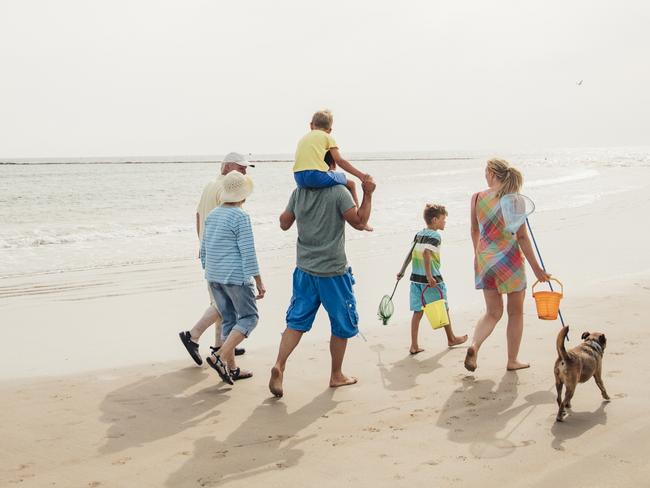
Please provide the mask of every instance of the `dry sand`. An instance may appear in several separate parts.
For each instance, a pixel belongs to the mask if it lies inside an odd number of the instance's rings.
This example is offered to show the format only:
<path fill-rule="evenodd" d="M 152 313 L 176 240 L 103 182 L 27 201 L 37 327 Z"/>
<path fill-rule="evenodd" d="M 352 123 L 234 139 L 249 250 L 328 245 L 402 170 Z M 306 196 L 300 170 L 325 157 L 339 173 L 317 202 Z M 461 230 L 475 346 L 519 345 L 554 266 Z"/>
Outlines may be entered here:
<path fill-rule="evenodd" d="M 389 327 L 380 326 L 374 315 L 378 298 L 392 288 L 391 281 L 404 256 L 404 235 L 380 241 L 372 236 L 351 243 L 349 257 L 355 269 L 363 332 L 367 340 L 351 339 L 344 370 L 360 378 L 358 385 L 334 390 L 327 387 L 329 363 L 326 321 L 321 317 L 288 362 L 284 399 L 272 399 L 267 389 L 269 369 L 274 360 L 289 294 L 291 251 L 261 258 L 269 293 L 261 305 L 261 321 L 240 364 L 255 371 L 255 377 L 230 387 L 220 382 L 213 370 L 193 366 L 177 338 L 177 331 L 190 326 L 205 306 L 205 290 L 195 263 L 167 264 L 17 279 L 3 286 L 0 305 L 4 336 L 0 361 L 0 426 L 0 486 L 48 487 L 345 486 L 456 486 L 543 487 L 564 484 L 582 487 L 647 486 L 650 427 L 650 385 L 643 374 L 650 364 L 647 353 L 650 268 L 646 262 L 648 230 L 635 230 L 650 208 L 647 185 L 635 192 L 608 195 L 595 204 L 558 215 L 540 212 L 533 221 L 549 270 L 563 279 L 567 289 L 562 308 L 571 328 L 571 344 L 576 344 L 582 330 L 600 330 L 608 335 L 603 378 L 613 401 L 603 404 L 594 381 L 578 386 L 571 414 L 564 423 L 555 423 L 556 406 L 552 372 L 558 323 L 537 320 L 531 297 L 526 300 L 526 325 L 520 358 L 532 362 L 529 370 L 505 372 L 505 333 L 503 321 L 482 348 L 477 371 L 471 375 L 462 368 L 465 348 L 447 349 L 442 331 L 433 332 L 423 324 L 420 334 L 425 352 L 409 357 L 407 287 L 403 284 L 396 298 L 397 311 Z M 481 311 L 482 295 L 472 289 L 471 250 L 464 229 L 447 234 L 442 258 L 457 333 L 470 332 Z M 206 352 L 209 336 L 201 344 Z"/>

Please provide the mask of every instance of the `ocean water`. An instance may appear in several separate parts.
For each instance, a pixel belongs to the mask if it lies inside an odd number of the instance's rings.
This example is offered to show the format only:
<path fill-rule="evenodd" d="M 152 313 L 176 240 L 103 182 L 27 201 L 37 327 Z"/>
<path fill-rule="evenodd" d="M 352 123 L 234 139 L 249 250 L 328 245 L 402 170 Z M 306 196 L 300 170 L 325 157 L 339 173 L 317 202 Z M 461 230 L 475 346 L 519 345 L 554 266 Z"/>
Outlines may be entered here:
<path fill-rule="evenodd" d="M 198 244 L 195 229 L 195 209 L 204 185 L 218 174 L 219 165 L 206 159 L 190 158 L 123 158 L 110 161 L 77 160 L 0 161 L 0 278 L 135 264 L 169 262 L 196 259 Z M 467 226 L 470 195 L 485 186 L 483 172 L 485 160 L 494 154 L 460 152 L 434 153 L 369 154 L 347 155 L 358 167 L 373 175 L 378 184 L 371 223 L 375 228 L 374 238 L 392 234 L 410 234 L 421 226 L 421 211 L 425 202 L 438 202 L 446 205 L 450 213 L 448 227 Z M 650 167 L 650 148 L 610 148 L 606 149 L 579 149 L 500 154 L 525 173 L 524 192 L 536 202 L 536 212 L 560 211 L 567 208 L 590 205 L 604 195 L 634 189 L 633 183 L 625 187 L 610 185 L 609 174 L 629 168 Z M 258 251 L 264 255 L 294 247 L 295 233 L 280 231 L 277 221 L 294 186 L 289 156 L 253 156 L 259 163 L 249 171 L 255 182 L 255 191 L 245 206 L 252 218 Z M 351 232 L 348 238 L 361 239 L 364 234 Z"/>

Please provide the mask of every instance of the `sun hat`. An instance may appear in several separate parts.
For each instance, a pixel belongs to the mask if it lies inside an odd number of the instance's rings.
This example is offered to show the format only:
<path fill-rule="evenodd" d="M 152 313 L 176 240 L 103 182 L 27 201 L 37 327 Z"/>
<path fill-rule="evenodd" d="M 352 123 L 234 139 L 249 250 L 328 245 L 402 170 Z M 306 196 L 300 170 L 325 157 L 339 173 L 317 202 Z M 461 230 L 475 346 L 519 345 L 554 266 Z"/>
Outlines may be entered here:
<path fill-rule="evenodd" d="M 222 161 L 222 165 L 229 163 L 233 163 L 237 164 L 241 166 L 248 166 L 253 167 L 256 165 L 251 164 L 247 156 L 243 154 L 235 152 L 231 152 L 226 155 Z"/>
<path fill-rule="evenodd" d="M 232 171 L 224 176 L 221 182 L 222 187 L 221 200 L 224 203 L 236 203 L 244 200 L 253 192 L 253 182 L 251 178 L 236 171 Z"/>

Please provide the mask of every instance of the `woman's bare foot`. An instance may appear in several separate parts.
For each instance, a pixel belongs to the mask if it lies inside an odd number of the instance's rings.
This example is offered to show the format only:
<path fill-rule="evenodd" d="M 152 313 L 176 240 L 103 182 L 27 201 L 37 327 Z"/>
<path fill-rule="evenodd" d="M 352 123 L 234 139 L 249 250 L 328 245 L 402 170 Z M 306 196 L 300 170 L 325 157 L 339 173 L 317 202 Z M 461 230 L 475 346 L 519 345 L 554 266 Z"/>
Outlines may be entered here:
<path fill-rule="evenodd" d="M 368 225 L 366 225 L 363 230 L 365 231 L 372 232 L 374 231 L 374 228 Z"/>
<path fill-rule="evenodd" d="M 467 351 L 466 356 L 464 362 L 464 366 L 468 371 L 472 372 L 476 370 L 477 366 L 477 361 L 476 352 L 473 346 L 470 346 Z"/>
<path fill-rule="evenodd" d="M 419 353 L 424 351 L 424 349 L 419 347 L 412 347 L 408 350 L 411 355 L 415 355 Z"/>
<path fill-rule="evenodd" d="M 271 377 L 269 383 L 269 390 L 275 397 L 280 398 L 283 396 L 283 389 L 282 385 L 283 379 L 283 372 L 275 365 L 271 370 Z"/>
<path fill-rule="evenodd" d="M 522 369 L 530 368 L 530 364 L 526 363 L 522 363 L 518 361 L 509 361 L 507 365 L 507 370 L 510 371 L 514 371 Z"/>
<path fill-rule="evenodd" d="M 467 341 L 468 337 L 469 336 L 465 335 L 460 337 L 456 336 L 455 336 L 453 340 L 449 341 L 448 339 L 448 347 L 452 347 L 463 344 Z"/>
<path fill-rule="evenodd" d="M 330 377 L 329 387 L 334 388 L 356 384 L 358 380 L 354 377 L 347 377 L 342 374 Z"/>

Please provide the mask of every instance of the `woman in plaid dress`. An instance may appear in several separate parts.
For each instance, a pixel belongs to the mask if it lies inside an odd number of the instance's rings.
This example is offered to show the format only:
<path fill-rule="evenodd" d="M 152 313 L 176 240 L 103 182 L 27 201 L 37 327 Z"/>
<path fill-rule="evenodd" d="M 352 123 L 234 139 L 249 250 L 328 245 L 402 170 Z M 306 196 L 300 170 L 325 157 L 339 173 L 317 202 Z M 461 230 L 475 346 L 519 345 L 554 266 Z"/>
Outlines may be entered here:
<path fill-rule="evenodd" d="M 472 371 L 476 369 L 478 352 L 483 342 L 492 332 L 503 314 L 503 294 L 507 294 L 507 311 L 508 317 L 507 330 L 508 360 L 506 366 L 508 370 L 516 370 L 530 367 L 517 359 L 523 331 L 523 303 L 526 289 L 525 260 L 528 261 L 537 279 L 545 283 L 551 277 L 539 265 L 533 251 L 525 225 L 521 225 L 515 234 L 507 231 L 500 204 L 501 196 L 510 193 L 518 193 L 523 183 L 523 175 L 503 159 L 492 159 L 487 162 L 485 173 L 488 188 L 473 195 L 471 202 L 471 234 L 475 252 L 475 288 L 483 290 L 487 310 L 475 327 L 472 343 L 467 352 L 464 364 L 467 370 Z"/>

